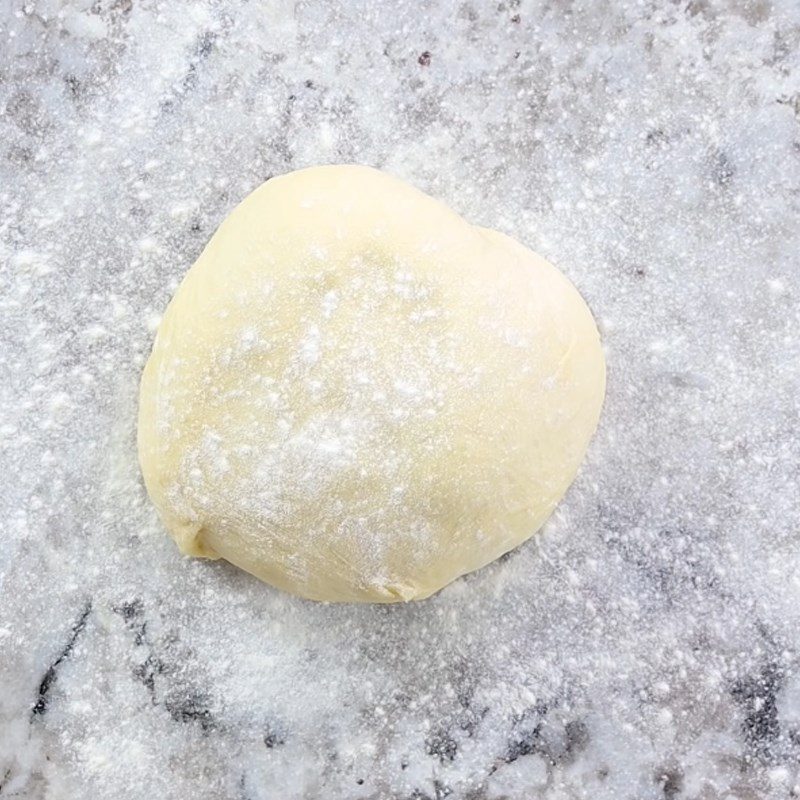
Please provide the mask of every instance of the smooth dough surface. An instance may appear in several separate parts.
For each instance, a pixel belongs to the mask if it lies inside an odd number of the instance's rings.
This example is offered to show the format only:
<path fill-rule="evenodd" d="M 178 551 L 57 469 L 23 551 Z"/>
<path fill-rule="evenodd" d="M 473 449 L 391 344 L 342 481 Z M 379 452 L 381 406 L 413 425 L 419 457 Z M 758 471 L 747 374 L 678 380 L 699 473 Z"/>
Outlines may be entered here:
<path fill-rule="evenodd" d="M 165 524 L 185 554 L 226 559 L 278 588 L 317 600 L 389 602 L 427 597 L 459 576 L 483 566 L 527 539 L 542 525 L 573 480 L 599 417 L 605 386 L 605 367 L 598 332 L 589 310 L 572 284 L 548 262 L 500 232 L 474 227 L 439 202 L 385 173 L 357 165 L 303 169 L 268 181 L 246 198 L 226 219 L 181 284 L 166 311 L 142 379 L 139 418 L 139 455 L 147 489 Z"/>

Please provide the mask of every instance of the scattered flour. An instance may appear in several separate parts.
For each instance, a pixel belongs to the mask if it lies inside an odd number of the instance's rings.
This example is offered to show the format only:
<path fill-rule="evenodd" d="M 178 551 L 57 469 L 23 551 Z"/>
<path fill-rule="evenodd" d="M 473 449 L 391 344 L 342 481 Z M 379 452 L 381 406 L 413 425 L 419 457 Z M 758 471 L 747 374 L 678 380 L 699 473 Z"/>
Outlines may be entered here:
<path fill-rule="evenodd" d="M 0 564 L 0 781 L 2 797 L 135 800 L 152 798 L 421 800 L 689 798 L 782 800 L 800 794 L 800 555 L 798 541 L 800 343 L 798 94 L 800 13 L 794 0 L 555 4 L 537 0 L 417 4 L 340 0 L 267 3 L 30 0 L 0 9 L 0 446 L 3 540 Z M 268 176 L 322 162 L 356 161 L 384 167 L 446 202 L 473 222 L 505 230 L 558 264 L 582 291 L 603 326 L 610 388 L 602 424 L 583 472 L 543 534 L 510 556 L 423 603 L 392 608 L 328 606 L 293 600 L 225 564 L 183 560 L 159 525 L 141 486 L 135 455 L 136 386 L 160 316 L 178 281 L 234 204 Z M 347 457 L 350 435 L 320 422 L 293 446 L 326 460 Z M 419 376 L 398 376 L 397 394 L 427 403 Z M 309 329 L 304 357 L 313 360 L 320 343 Z M 390 290 L 411 291 L 400 274 Z"/>

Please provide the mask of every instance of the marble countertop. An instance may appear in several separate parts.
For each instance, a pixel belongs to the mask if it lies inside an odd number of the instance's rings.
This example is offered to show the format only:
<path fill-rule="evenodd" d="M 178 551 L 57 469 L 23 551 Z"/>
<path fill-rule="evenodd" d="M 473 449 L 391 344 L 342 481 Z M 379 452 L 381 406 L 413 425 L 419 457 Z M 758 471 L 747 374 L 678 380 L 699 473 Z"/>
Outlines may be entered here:
<path fill-rule="evenodd" d="M 800 8 L 795 0 L 706 0 L 647 2 L 273 0 L 266 2 L 119 0 L 14 0 L 0 9 L 0 508 L 0 798 L 279 800 L 571 800 L 773 800 L 800 796 L 800 127 Z M 610 385 L 603 419 L 580 477 L 542 533 L 510 555 L 424 602 L 390 607 L 323 605 L 287 597 L 226 564 L 183 559 L 161 527 L 141 485 L 134 448 L 137 383 L 161 310 L 217 225 L 242 196 L 270 176 L 310 164 L 353 161 L 383 167 L 449 203 L 469 220 L 508 232 L 551 259 L 578 285 L 599 320 L 607 351 Z"/>

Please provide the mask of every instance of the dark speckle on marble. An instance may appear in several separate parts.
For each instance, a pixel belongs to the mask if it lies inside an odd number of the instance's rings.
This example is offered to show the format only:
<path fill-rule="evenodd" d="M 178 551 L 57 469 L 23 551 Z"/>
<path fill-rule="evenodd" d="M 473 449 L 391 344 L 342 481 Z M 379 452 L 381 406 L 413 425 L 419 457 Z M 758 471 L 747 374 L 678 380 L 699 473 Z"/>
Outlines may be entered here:
<path fill-rule="evenodd" d="M 214 728 L 214 721 L 212 713 L 208 706 L 208 697 L 201 691 L 190 690 L 185 692 L 172 693 L 165 701 L 165 706 L 170 715 L 175 722 L 198 724 L 205 733 Z"/>
<path fill-rule="evenodd" d="M 743 729 L 748 748 L 759 758 L 771 760 L 774 747 L 780 736 L 780 727 L 777 704 L 777 698 L 783 682 L 782 670 L 775 662 L 767 662 L 756 674 L 740 679 L 735 683 L 732 692 L 744 715 Z"/>
<path fill-rule="evenodd" d="M 283 745 L 285 742 L 284 735 L 277 730 L 269 729 L 264 733 L 263 738 L 264 745 L 268 750 Z"/>
<path fill-rule="evenodd" d="M 683 776 L 680 769 L 665 769 L 663 770 L 658 770 L 656 774 L 656 782 L 663 794 L 664 800 L 673 800 L 681 795 L 683 788 Z"/>

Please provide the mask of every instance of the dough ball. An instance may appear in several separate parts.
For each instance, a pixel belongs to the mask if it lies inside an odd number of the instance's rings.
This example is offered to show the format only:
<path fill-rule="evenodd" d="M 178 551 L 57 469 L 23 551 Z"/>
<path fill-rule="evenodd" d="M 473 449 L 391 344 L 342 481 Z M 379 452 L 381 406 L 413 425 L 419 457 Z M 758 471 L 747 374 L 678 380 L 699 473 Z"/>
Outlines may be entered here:
<path fill-rule="evenodd" d="M 461 575 L 485 565 L 530 537 L 545 521 L 574 478 L 598 419 L 604 393 L 605 369 L 597 328 L 587 307 L 569 281 L 549 263 L 502 233 L 472 226 L 442 204 L 397 179 L 365 166 L 329 166 L 302 170 L 268 181 L 244 200 L 223 223 L 179 287 L 164 316 L 141 383 L 138 450 L 147 489 L 167 528 L 185 554 L 224 558 L 278 588 L 316 600 L 394 602 L 427 597 Z"/>

